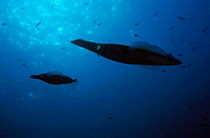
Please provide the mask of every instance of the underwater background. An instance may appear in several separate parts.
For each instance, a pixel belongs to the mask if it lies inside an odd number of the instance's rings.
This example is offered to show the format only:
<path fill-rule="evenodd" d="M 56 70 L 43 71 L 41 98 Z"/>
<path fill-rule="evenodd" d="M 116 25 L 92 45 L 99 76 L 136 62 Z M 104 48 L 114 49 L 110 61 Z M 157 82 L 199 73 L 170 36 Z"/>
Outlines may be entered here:
<path fill-rule="evenodd" d="M 0 0 L 0 138 L 210 138 L 210 40 L 209 27 L 210 19 L 210 0 L 175 0 L 171 1 L 159 0 Z M 69 42 L 80 38 L 91 41 L 102 43 L 114 43 L 128 45 L 137 41 L 145 41 L 157 45 L 181 60 L 184 64 L 177 66 L 166 66 L 150 68 L 137 65 L 128 65 L 109 60 L 83 48 L 74 45 Z M 58 86 L 29 78 L 33 74 L 40 74 L 50 71 L 58 71 L 78 80 L 78 83 Z"/>

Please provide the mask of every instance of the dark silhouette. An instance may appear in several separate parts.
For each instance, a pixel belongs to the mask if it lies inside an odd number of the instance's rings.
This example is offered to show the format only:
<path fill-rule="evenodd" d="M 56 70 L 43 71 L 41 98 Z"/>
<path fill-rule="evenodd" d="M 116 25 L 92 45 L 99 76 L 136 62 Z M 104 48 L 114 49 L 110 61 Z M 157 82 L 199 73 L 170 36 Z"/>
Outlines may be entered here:
<path fill-rule="evenodd" d="M 1 23 L 2 26 L 7 26 L 7 23 L 3 22 L 5 23 Z"/>
<path fill-rule="evenodd" d="M 38 31 L 40 28 L 39 27 L 42 22 L 40 20 L 35 26 L 35 27 Z"/>
<path fill-rule="evenodd" d="M 177 16 L 178 20 L 185 21 L 187 20 L 187 18 L 179 16 L 178 17 Z"/>
<path fill-rule="evenodd" d="M 38 75 L 31 75 L 30 78 L 37 79 L 41 80 L 50 84 L 58 85 L 63 84 L 67 84 L 77 82 L 77 79 L 73 79 L 67 76 L 66 76 L 59 72 L 49 72 L 47 73 L 46 73 Z"/>
<path fill-rule="evenodd" d="M 128 64 L 145 65 L 178 65 L 182 63 L 182 62 L 174 57 L 170 54 L 168 54 L 158 47 L 142 41 L 133 43 L 132 46 L 129 46 L 117 44 L 103 44 L 87 41 L 80 39 L 77 40 L 72 41 L 70 42 L 74 44 L 80 46 L 106 58 L 119 62 Z"/>

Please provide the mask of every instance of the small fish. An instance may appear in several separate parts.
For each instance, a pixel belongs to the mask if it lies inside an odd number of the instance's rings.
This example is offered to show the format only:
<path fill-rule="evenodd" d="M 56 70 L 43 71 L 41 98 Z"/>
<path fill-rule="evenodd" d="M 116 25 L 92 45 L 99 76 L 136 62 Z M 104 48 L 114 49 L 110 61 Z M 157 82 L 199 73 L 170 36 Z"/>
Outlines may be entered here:
<path fill-rule="evenodd" d="M 39 29 L 39 27 L 41 23 L 41 21 L 40 21 L 35 25 L 35 29 L 36 27 L 38 31 Z"/>
<path fill-rule="evenodd" d="M 20 62 L 22 62 L 22 59 L 20 58 L 17 60 Z"/>
<path fill-rule="evenodd" d="M 133 34 L 134 37 L 139 37 L 139 34 Z"/>
<path fill-rule="evenodd" d="M 20 10 L 24 10 L 27 9 L 23 7 L 21 8 L 20 9 Z"/>
<path fill-rule="evenodd" d="M 13 82 L 13 79 L 9 79 L 9 82 Z"/>
<path fill-rule="evenodd" d="M 189 69 L 192 65 L 193 64 L 187 64 L 189 65 L 184 65 L 180 67 L 184 69 Z"/>
<path fill-rule="evenodd" d="M 191 46 L 194 42 L 195 41 L 189 41 L 189 43 Z"/>
<path fill-rule="evenodd" d="M 83 4 L 86 5 L 86 6 L 90 4 L 87 2 Z"/>
<path fill-rule="evenodd" d="M 167 29 L 169 30 L 174 30 L 175 28 L 175 26 L 172 26 Z"/>
<path fill-rule="evenodd" d="M 185 29 L 182 33 L 183 37 L 184 35 L 185 37 L 186 31 Z"/>
<path fill-rule="evenodd" d="M 29 68 L 28 64 L 26 63 L 25 63 L 21 65 L 25 68 Z"/>
<path fill-rule="evenodd" d="M 204 28 L 200 31 L 204 32 L 207 32 L 208 30 L 207 26 L 206 28 Z"/>
<path fill-rule="evenodd" d="M 138 23 L 135 24 L 136 27 L 140 25 L 139 21 Z"/>
<path fill-rule="evenodd" d="M 49 8 L 52 8 L 52 10 L 55 6 L 55 4 L 54 4 Z"/>
<path fill-rule="evenodd" d="M 18 104 L 22 105 L 24 103 L 22 102 L 24 101 L 20 100 L 19 99 Z"/>
<path fill-rule="evenodd" d="M 35 128 L 33 129 L 37 131 L 41 129 L 39 127 L 35 127 L 37 128 Z"/>
<path fill-rule="evenodd" d="M 7 26 L 7 23 L 1 23 L 2 26 Z"/>
<path fill-rule="evenodd" d="M 193 47 L 193 50 L 196 50 L 200 47 Z"/>
<path fill-rule="evenodd" d="M 104 23 L 98 23 L 95 25 L 100 26 Z"/>
<path fill-rule="evenodd" d="M 142 40 L 145 39 L 143 37 L 138 34 L 133 34 L 133 37 L 137 37 Z"/>
<path fill-rule="evenodd" d="M 169 39 L 172 43 L 175 43 L 175 41 L 174 37 L 170 36 Z"/>
<path fill-rule="evenodd" d="M 100 22 L 97 22 L 96 20 L 91 21 L 95 24 L 95 25 L 100 26 L 104 23 Z"/>
<path fill-rule="evenodd" d="M 184 55 L 180 53 L 179 55 L 178 53 L 178 56 L 182 56 Z"/>
<path fill-rule="evenodd" d="M 158 11 L 156 12 L 154 12 L 153 16 L 155 17 L 159 15 L 160 12 Z"/>
<path fill-rule="evenodd" d="M 166 70 L 162 70 L 162 72 L 166 72 Z"/>
<path fill-rule="evenodd" d="M 182 21 L 186 21 L 187 19 L 187 18 L 179 16 L 177 18 Z"/>

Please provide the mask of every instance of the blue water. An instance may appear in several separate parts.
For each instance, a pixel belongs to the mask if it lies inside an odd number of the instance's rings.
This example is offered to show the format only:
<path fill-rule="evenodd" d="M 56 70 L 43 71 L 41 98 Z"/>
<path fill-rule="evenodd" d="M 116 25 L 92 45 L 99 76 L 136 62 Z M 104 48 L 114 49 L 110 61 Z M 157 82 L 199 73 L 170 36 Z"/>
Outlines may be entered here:
<path fill-rule="evenodd" d="M 210 132 L 210 43 L 209 39 L 210 19 L 210 0 L 175 0 L 171 1 L 159 0 L 0 0 L 0 138 L 210 138 Z M 137 65 L 128 65 L 106 59 L 92 52 L 74 45 L 69 42 L 79 38 L 100 43 L 114 43 L 128 45 L 136 41 L 145 41 L 157 45 L 166 51 L 171 53 L 184 63 L 178 66 L 169 66 L 150 68 Z M 76 84 L 54 86 L 38 80 L 29 79 L 29 75 L 45 73 L 50 71 L 58 71 L 78 80 Z"/>

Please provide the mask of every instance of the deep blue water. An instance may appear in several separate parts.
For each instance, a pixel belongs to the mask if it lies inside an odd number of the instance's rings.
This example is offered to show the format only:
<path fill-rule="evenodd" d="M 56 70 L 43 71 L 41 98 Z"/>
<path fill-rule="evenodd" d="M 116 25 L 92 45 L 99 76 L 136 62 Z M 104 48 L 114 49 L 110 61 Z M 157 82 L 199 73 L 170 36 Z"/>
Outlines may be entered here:
<path fill-rule="evenodd" d="M 175 0 L 171 1 L 159 0 L 0 0 L 0 138 L 210 138 L 210 40 L 209 30 L 210 26 L 210 0 Z M 101 43 L 113 43 L 129 45 L 133 42 L 142 40 L 157 45 L 181 60 L 184 64 L 177 66 L 168 66 L 153 68 L 147 68 L 137 65 L 128 65 L 109 60 L 85 49 L 73 45 L 69 41 L 80 38 Z M 29 75 L 44 73 L 51 71 L 58 71 L 78 80 L 78 84 L 61 85 L 57 86 L 48 84 L 38 80 L 29 79 Z"/>

